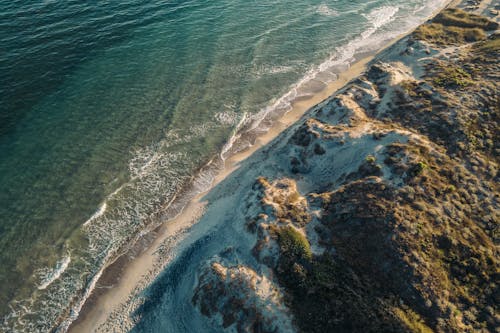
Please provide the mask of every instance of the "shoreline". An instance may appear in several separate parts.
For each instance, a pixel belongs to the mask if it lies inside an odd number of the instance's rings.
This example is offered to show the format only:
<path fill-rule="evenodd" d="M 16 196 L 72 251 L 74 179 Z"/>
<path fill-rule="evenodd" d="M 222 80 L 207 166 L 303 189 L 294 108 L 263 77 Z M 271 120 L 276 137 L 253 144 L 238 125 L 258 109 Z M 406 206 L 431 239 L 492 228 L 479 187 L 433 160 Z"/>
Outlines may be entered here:
<path fill-rule="evenodd" d="M 210 187 L 192 198 L 178 215 L 171 219 L 162 222 L 160 226 L 144 235 L 127 251 L 103 269 L 103 272 L 87 300 L 85 300 L 80 312 L 68 328 L 67 332 L 94 332 L 116 311 L 129 302 L 131 298 L 151 282 L 169 261 L 159 257 L 157 253 L 162 244 L 171 239 L 175 242 L 175 235 L 182 236 L 182 232 L 197 222 L 203 213 L 205 205 L 201 200 L 204 195 L 239 167 L 239 163 L 270 142 L 286 129 L 302 117 L 308 110 L 331 96 L 340 90 L 349 82 L 363 73 L 367 65 L 371 61 L 379 54 L 412 32 L 415 28 L 390 40 L 379 49 L 375 51 L 363 54 L 357 54 L 355 62 L 350 65 L 348 69 L 338 74 L 337 80 L 331 82 L 323 89 L 305 98 L 300 98 L 292 102 L 292 108 L 273 122 L 272 126 L 263 134 L 258 136 L 252 146 L 232 155 L 224 161 L 224 165 L 216 175 Z M 457 6 L 462 0 L 452 0 L 427 18 L 430 19 L 445 8 Z"/>
<path fill-rule="evenodd" d="M 293 108 L 272 124 L 265 134 L 258 137 L 252 146 L 231 156 L 224 161 L 224 167 L 216 176 L 211 185 L 206 191 L 198 194 L 191 200 L 179 215 L 162 223 L 159 227 L 143 236 L 131 249 L 108 266 L 104 270 L 89 298 L 85 302 L 76 320 L 71 323 L 67 332 L 74 333 L 94 332 L 111 313 L 126 301 L 137 286 L 141 284 L 141 280 L 149 275 L 144 273 L 152 270 L 157 263 L 155 252 L 162 243 L 186 227 L 196 223 L 204 208 L 204 203 L 200 201 L 203 196 L 230 174 L 237 169 L 240 162 L 271 141 L 287 128 L 301 118 L 307 110 L 329 97 L 363 72 L 370 61 L 380 52 L 401 38 L 399 36 L 395 41 L 391 41 L 389 45 L 371 55 L 367 55 L 353 63 L 348 70 L 340 73 L 338 79 L 328 84 L 326 88 L 306 99 L 300 99 L 292 103 Z"/>

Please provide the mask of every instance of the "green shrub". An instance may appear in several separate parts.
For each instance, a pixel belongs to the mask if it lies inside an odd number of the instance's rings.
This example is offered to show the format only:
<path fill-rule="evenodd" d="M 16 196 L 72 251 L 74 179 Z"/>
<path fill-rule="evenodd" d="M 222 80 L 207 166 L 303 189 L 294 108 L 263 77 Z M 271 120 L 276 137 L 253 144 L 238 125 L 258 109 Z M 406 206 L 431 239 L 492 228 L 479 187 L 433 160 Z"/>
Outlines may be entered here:
<path fill-rule="evenodd" d="M 281 253 L 289 257 L 300 259 L 311 260 L 312 256 L 310 245 L 306 237 L 296 229 L 290 226 L 285 226 L 287 227 L 282 227 L 277 230 L 278 237 L 278 241 L 280 248 Z"/>
<path fill-rule="evenodd" d="M 424 170 L 428 169 L 428 165 L 425 163 L 423 162 L 419 162 L 413 166 L 412 170 L 411 170 L 413 175 L 419 175 L 423 173 L 424 171 Z"/>
<path fill-rule="evenodd" d="M 437 74 L 433 81 L 434 85 L 445 87 L 463 87 L 468 86 L 473 84 L 471 75 L 461 68 L 457 67 L 444 67 L 441 72 Z"/>
<path fill-rule="evenodd" d="M 366 162 L 370 164 L 372 164 L 376 162 L 376 158 L 372 155 L 370 155 L 366 157 Z"/>
<path fill-rule="evenodd" d="M 453 185 L 448 185 L 446 191 L 447 189 L 447 192 L 451 193 L 456 191 L 456 187 Z"/>

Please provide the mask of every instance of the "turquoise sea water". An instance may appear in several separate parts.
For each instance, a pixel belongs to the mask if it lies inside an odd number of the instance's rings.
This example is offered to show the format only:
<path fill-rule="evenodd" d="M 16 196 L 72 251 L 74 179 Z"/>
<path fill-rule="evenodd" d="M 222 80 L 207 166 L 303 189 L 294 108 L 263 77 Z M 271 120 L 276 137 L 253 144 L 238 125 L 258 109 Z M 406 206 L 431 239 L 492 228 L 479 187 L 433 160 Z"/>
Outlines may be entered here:
<path fill-rule="evenodd" d="M 283 1 L 198 0 L 184 1 L 90 1 L 74 0 L 20 1 L 0 2 L 0 205 L 0 331 L 48 332 L 67 318 L 76 316 L 82 300 L 91 289 L 102 265 L 144 228 L 155 225 L 176 213 L 189 194 L 206 186 L 210 179 L 208 171 L 238 147 L 243 147 L 269 123 L 261 119 L 287 111 L 294 99 L 321 89 L 361 53 L 374 50 L 388 40 L 418 24 L 445 1 L 414 0 L 410 1 L 353 1 L 335 0 Z M 193 176 L 210 161 L 206 179 L 190 187 Z"/>

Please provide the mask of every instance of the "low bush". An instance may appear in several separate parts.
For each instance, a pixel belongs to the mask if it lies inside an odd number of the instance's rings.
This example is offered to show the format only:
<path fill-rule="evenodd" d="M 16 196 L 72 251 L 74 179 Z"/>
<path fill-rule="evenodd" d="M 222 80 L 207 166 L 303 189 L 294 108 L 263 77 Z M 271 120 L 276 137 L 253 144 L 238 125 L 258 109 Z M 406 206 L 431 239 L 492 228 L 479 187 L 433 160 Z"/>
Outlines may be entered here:
<path fill-rule="evenodd" d="M 424 333 L 431 333 L 434 331 L 428 327 L 419 315 L 410 309 L 400 309 L 398 307 L 395 311 L 396 316 L 413 332 Z"/>
<path fill-rule="evenodd" d="M 500 52 L 500 37 L 499 35 L 495 35 L 490 39 L 486 41 L 480 43 L 476 46 L 476 50 L 480 52 L 487 53 L 496 53 Z"/>
<path fill-rule="evenodd" d="M 471 75 L 461 68 L 457 67 L 444 67 L 441 72 L 437 74 L 433 81 L 434 84 L 438 86 L 445 87 L 453 88 L 460 87 L 465 87 L 473 84 Z"/>
<path fill-rule="evenodd" d="M 462 44 L 465 42 L 473 42 L 485 40 L 487 36 L 483 30 L 479 28 L 466 28 L 451 26 L 445 26 L 439 23 L 431 23 L 422 25 L 416 30 L 414 35 L 417 39 L 426 41 L 441 45 L 447 45 Z"/>
<path fill-rule="evenodd" d="M 376 158 L 372 155 L 368 155 L 370 156 L 367 156 L 365 160 L 367 161 L 365 162 L 372 164 L 376 162 Z"/>
<path fill-rule="evenodd" d="M 463 28 L 478 28 L 487 31 L 496 30 L 498 27 L 498 23 L 492 21 L 485 17 L 477 15 L 455 8 L 451 8 L 443 11 L 434 18 L 433 22 L 438 23 L 447 26 L 453 26 Z"/>
<path fill-rule="evenodd" d="M 306 237 L 296 229 L 290 226 L 286 226 L 278 229 L 277 231 L 278 237 L 278 241 L 280 248 L 281 252 L 288 257 L 292 258 L 310 260 L 312 259 L 312 254 L 311 250 L 310 245 Z"/>

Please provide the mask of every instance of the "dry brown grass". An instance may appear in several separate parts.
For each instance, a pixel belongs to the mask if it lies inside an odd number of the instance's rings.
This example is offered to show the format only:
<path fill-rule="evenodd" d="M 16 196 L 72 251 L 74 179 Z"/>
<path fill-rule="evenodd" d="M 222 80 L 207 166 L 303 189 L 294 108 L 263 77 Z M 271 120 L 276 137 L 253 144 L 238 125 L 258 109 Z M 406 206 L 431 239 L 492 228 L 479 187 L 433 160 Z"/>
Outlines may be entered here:
<path fill-rule="evenodd" d="M 419 27 L 415 32 L 414 36 L 418 39 L 428 41 L 440 45 L 449 45 L 462 44 L 465 42 L 475 42 L 485 40 L 487 36 L 485 32 L 497 29 L 499 24 L 488 19 L 488 18 L 469 13 L 459 9 L 447 9 L 436 16 L 431 23 L 425 24 Z"/>
<path fill-rule="evenodd" d="M 462 44 L 466 42 L 473 42 L 485 40 L 487 36 L 483 29 L 477 28 L 464 28 L 453 26 L 445 26 L 439 23 L 432 23 L 428 24 L 425 24 L 421 26 L 416 30 L 414 35 L 417 39 L 426 41 L 441 45 L 449 45 Z"/>
<path fill-rule="evenodd" d="M 492 21 L 485 17 L 477 15 L 455 8 L 451 8 L 443 11 L 434 18 L 433 22 L 441 24 L 447 26 L 452 26 L 464 28 L 478 28 L 486 31 L 490 31 L 494 30 L 498 28 L 498 23 Z"/>
<path fill-rule="evenodd" d="M 476 50 L 480 52 L 485 53 L 491 54 L 500 52 L 500 35 L 496 34 L 490 39 L 486 41 L 480 43 L 476 46 Z"/>
<path fill-rule="evenodd" d="M 433 333 L 433 330 L 429 328 L 421 318 L 420 316 L 410 309 L 403 310 L 397 307 L 394 311 L 396 315 L 412 332 L 421 333 Z"/>

